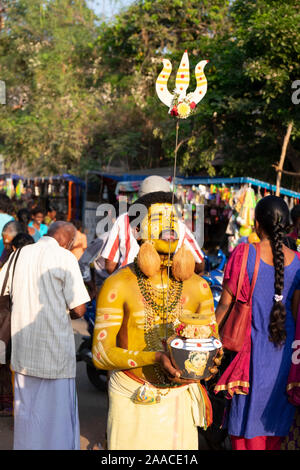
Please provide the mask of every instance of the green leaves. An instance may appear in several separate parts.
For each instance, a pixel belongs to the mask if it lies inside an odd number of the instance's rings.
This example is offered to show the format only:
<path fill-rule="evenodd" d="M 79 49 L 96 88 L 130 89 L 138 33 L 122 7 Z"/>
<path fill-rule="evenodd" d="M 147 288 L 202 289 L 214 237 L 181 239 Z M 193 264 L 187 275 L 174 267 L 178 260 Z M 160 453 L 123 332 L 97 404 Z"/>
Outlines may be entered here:
<path fill-rule="evenodd" d="M 93 112 L 95 101 L 87 91 L 93 72 L 91 66 L 91 57 L 82 55 L 82 51 L 91 50 L 91 44 L 95 44 L 96 32 L 93 13 L 86 7 L 84 0 L 50 0 L 42 5 L 39 0 L 17 0 L 8 4 L 6 27 L 2 32 L 0 38 L 0 66 L 1 74 L 7 83 L 8 99 L 6 108 L 0 107 L 1 124 L 0 137 L 3 142 L 4 154 L 7 162 L 26 162 L 30 170 L 37 174 L 44 174 L 49 172 L 76 171 L 88 140 L 86 133 L 88 127 L 90 133 L 93 126 L 89 122 L 89 115 Z"/>
<path fill-rule="evenodd" d="M 292 102 L 292 83 L 300 79 L 300 16 L 298 1 L 237 0 L 233 2 L 222 0 L 159 0 L 135 1 L 110 22 L 97 22 L 84 0 L 17 0 L 7 3 L 6 27 L 0 34 L 0 78 L 7 83 L 8 103 L 0 108 L 0 147 L 7 161 L 25 161 L 38 173 L 67 171 L 79 174 L 87 168 L 99 169 L 107 164 L 129 168 L 146 168 L 171 165 L 174 160 L 175 122 L 155 93 L 155 81 L 161 69 L 161 58 L 166 57 L 172 61 L 173 71 L 169 81 L 169 90 L 173 90 L 175 74 L 184 50 L 188 48 L 191 73 L 190 92 L 195 88 L 194 67 L 199 60 L 208 58 L 210 62 L 205 69 L 208 82 L 207 94 L 197 107 L 195 115 L 180 123 L 180 147 L 178 153 L 178 165 L 183 173 L 192 175 L 199 173 L 254 176 L 274 181 L 275 176 L 272 164 L 278 160 L 287 123 L 292 118 L 294 126 L 287 154 L 286 169 L 300 169 L 300 131 L 299 118 L 300 106 Z M 283 185 L 291 182 L 283 179 Z"/>

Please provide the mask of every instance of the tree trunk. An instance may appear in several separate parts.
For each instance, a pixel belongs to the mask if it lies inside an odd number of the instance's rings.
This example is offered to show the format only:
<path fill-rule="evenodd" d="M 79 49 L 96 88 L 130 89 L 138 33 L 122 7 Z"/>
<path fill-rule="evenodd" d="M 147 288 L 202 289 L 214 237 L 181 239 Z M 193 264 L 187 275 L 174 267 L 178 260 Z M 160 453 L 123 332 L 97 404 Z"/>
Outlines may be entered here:
<path fill-rule="evenodd" d="M 293 122 L 291 120 L 288 125 L 287 131 L 285 135 L 281 153 L 280 161 L 278 166 L 277 168 L 276 189 L 276 196 L 280 196 L 280 189 L 282 173 L 284 162 L 286 155 L 287 148 L 292 130 L 293 126 Z"/>

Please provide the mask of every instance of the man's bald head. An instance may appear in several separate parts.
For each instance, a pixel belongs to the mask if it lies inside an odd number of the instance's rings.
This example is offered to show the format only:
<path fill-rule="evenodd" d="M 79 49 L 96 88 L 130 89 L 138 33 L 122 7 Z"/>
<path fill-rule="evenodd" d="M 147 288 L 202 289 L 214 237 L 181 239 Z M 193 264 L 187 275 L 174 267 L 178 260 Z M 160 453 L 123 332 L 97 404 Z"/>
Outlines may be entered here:
<path fill-rule="evenodd" d="M 10 243 L 11 240 L 17 235 L 25 231 L 23 225 L 17 221 L 13 220 L 5 224 L 2 231 L 2 237 L 4 241 L 4 243 Z"/>
<path fill-rule="evenodd" d="M 74 225 L 68 222 L 62 221 L 58 221 L 51 224 L 48 231 L 47 235 L 56 239 L 60 246 L 66 249 L 71 250 L 75 240 L 77 230 Z"/>

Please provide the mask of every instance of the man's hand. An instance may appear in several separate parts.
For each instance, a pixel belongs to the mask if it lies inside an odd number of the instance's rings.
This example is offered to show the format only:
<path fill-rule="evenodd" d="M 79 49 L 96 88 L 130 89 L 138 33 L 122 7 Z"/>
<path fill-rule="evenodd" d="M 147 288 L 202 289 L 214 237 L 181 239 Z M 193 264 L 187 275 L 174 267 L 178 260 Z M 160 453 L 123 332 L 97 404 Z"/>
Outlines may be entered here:
<path fill-rule="evenodd" d="M 118 263 L 111 261 L 107 259 L 105 259 L 105 268 L 108 273 L 111 274 L 117 269 Z"/>
<path fill-rule="evenodd" d="M 195 263 L 195 273 L 199 275 L 202 275 L 204 273 L 205 269 L 205 260 L 204 260 L 200 263 Z"/>
<path fill-rule="evenodd" d="M 181 370 L 174 368 L 174 367 L 171 362 L 169 357 L 166 353 L 162 352 L 156 352 L 155 358 L 156 362 L 160 364 L 167 376 L 175 377 L 179 378 L 181 374 Z"/>
<path fill-rule="evenodd" d="M 174 382 L 181 385 L 186 385 L 192 383 L 199 382 L 199 380 L 191 379 L 186 379 L 180 378 L 182 371 L 178 369 L 174 368 L 169 356 L 165 353 L 161 352 L 157 352 L 159 353 L 156 353 L 157 357 L 157 362 L 160 364 L 168 378 L 171 382 Z"/>
<path fill-rule="evenodd" d="M 70 310 L 70 318 L 73 320 L 79 319 L 79 318 L 83 317 L 86 311 L 86 304 L 83 304 L 78 306 L 73 309 Z"/>

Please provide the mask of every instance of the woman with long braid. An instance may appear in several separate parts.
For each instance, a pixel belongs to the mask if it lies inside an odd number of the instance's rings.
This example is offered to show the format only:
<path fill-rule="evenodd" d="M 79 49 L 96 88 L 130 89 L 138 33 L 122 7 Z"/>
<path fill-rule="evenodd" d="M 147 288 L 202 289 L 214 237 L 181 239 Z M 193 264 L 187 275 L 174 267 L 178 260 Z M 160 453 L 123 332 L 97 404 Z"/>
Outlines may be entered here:
<path fill-rule="evenodd" d="M 260 240 L 259 246 L 250 245 L 244 281 L 238 300 L 247 302 L 250 291 L 250 284 L 253 276 L 257 249 L 260 248 L 260 260 L 257 278 L 251 301 L 251 326 L 246 333 L 242 350 L 237 353 L 217 384 L 215 391 L 226 390 L 231 400 L 227 420 L 227 425 L 234 450 L 263 450 L 280 449 L 282 437 L 287 435 L 293 420 L 295 408 L 289 401 L 286 390 L 292 355 L 292 344 L 295 333 L 295 325 L 291 305 L 295 284 L 294 280 L 300 267 L 299 258 L 283 242 L 285 229 L 289 221 L 289 210 L 283 199 L 275 196 L 267 196 L 258 202 L 255 212 L 255 227 Z M 240 244 L 233 252 L 226 267 L 223 292 L 215 314 L 219 324 L 225 316 L 237 291 L 237 284 L 241 267 L 241 262 L 246 244 Z"/>

